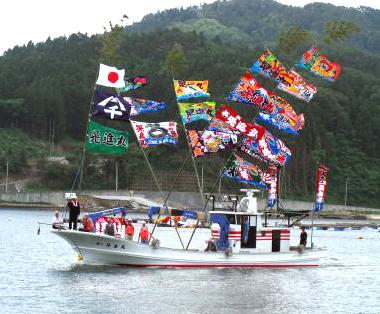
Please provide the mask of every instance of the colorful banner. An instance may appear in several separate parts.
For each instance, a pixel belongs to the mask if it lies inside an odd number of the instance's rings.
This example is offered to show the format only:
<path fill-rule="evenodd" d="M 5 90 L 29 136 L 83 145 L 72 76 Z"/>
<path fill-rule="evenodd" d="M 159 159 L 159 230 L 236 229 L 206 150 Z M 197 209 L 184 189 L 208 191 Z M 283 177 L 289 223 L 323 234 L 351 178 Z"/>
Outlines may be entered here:
<path fill-rule="evenodd" d="M 208 82 L 207 80 L 203 81 L 190 81 L 178 80 L 174 80 L 173 83 L 174 83 L 174 87 L 177 99 L 177 101 L 184 101 L 193 98 L 210 98 L 210 94 L 206 91 L 208 91 Z"/>
<path fill-rule="evenodd" d="M 94 107 L 93 105 L 94 111 L 92 112 L 92 116 L 101 116 L 101 117 L 113 120 L 129 120 L 130 115 L 131 107 L 130 103 L 117 94 L 106 93 L 99 89 L 96 89 L 94 95 L 93 101 Z"/>
<path fill-rule="evenodd" d="M 315 202 L 314 211 L 318 212 L 322 210 L 324 205 L 324 201 L 326 196 L 327 190 L 328 170 L 328 168 L 324 165 L 319 165 L 317 172 L 317 176 L 315 192 Z"/>
<path fill-rule="evenodd" d="M 194 157 L 203 156 L 206 154 L 211 153 L 217 152 L 225 149 L 232 148 L 237 142 L 237 135 L 233 134 L 230 132 L 225 132 L 205 130 L 206 131 L 187 130 L 187 133 L 189 141 Z"/>
<path fill-rule="evenodd" d="M 309 102 L 317 91 L 317 88 L 313 85 L 309 83 L 300 75 L 295 71 L 292 69 L 293 70 L 289 71 L 289 75 L 292 77 L 292 81 L 290 85 L 289 84 L 279 83 L 277 87 L 277 88 L 290 94 L 301 100 L 303 100 L 307 102 Z"/>
<path fill-rule="evenodd" d="M 139 122 L 130 120 L 138 141 L 139 139 L 140 146 L 144 148 L 153 146 L 157 146 L 163 144 L 176 145 L 178 142 L 177 123 L 169 121 L 170 122 L 151 123 Z"/>
<path fill-rule="evenodd" d="M 277 177 L 277 168 L 275 165 L 271 165 L 269 169 L 264 175 L 263 181 L 267 184 L 269 185 L 268 195 L 267 200 L 267 208 L 271 208 L 276 204 L 278 192 L 277 191 L 277 186 L 278 188 L 277 182 L 278 178 Z"/>
<path fill-rule="evenodd" d="M 118 94 L 119 93 L 137 89 L 144 86 L 148 84 L 148 82 L 147 77 L 143 76 L 137 76 L 135 77 L 127 78 L 125 81 L 125 86 L 117 89 Z"/>
<path fill-rule="evenodd" d="M 260 139 L 255 139 L 248 137 L 244 138 L 241 142 L 239 146 L 239 150 L 257 159 L 267 163 L 272 163 L 279 166 L 284 166 L 290 161 L 291 157 L 291 152 L 285 145 L 282 141 L 278 139 L 270 133 L 267 130 Z"/>
<path fill-rule="evenodd" d="M 106 127 L 93 121 L 89 121 L 87 134 L 86 137 L 86 150 L 92 152 L 108 154 L 126 154 L 128 150 L 128 139 L 129 133 L 126 131 L 121 131 L 114 129 Z"/>
<path fill-rule="evenodd" d="M 336 63 L 330 62 L 326 57 L 321 54 L 316 47 L 312 47 L 304 53 L 297 65 L 301 68 L 308 70 L 313 73 L 327 80 L 332 81 L 336 81 L 341 71 L 341 65 Z"/>
<path fill-rule="evenodd" d="M 250 69 L 251 72 L 257 73 L 269 79 L 271 79 L 279 83 L 290 84 L 291 82 L 291 78 L 285 68 L 277 58 L 272 54 L 270 50 L 266 50 L 253 65 Z"/>
<path fill-rule="evenodd" d="M 262 189 L 267 189 L 266 185 L 263 181 L 263 172 L 256 166 L 244 160 L 235 154 L 234 157 L 227 165 L 225 170 L 223 174 L 224 177 L 229 178 L 241 183 L 255 186 Z"/>
<path fill-rule="evenodd" d="M 204 102 L 200 103 L 178 103 L 179 108 L 181 117 L 184 124 L 188 124 L 188 123 L 201 120 L 210 121 L 214 115 L 216 110 L 215 107 L 216 106 L 215 102 Z"/>
<path fill-rule="evenodd" d="M 124 100 L 128 102 L 131 106 L 131 110 L 130 115 L 133 116 L 139 115 L 139 114 L 156 112 L 167 109 L 166 108 L 166 106 L 165 102 L 160 102 L 152 100 L 141 99 L 128 97 L 124 97 Z"/>
<path fill-rule="evenodd" d="M 257 120 L 261 122 L 269 125 L 280 130 L 290 134 L 296 135 L 300 134 L 298 133 L 304 126 L 304 117 L 301 113 L 298 117 L 289 105 L 289 111 L 283 110 L 271 114 L 263 113 L 258 113 Z"/>
<path fill-rule="evenodd" d="M 298 131 L 302 129 L 304 125 L 304 118 L 303 114 L 297 115 L 291 106 L 287 101 L 275 94 L 263 88 L 259 82 L 255 80 L 251 73 L 246 73 L 241 79 L 233 90 L 228 96 L 227 100 L 251 104 L 255 105 L 260 110 L 264 112 L 259 114 L 258 119 L 262 122 L 266 123 L 278 129 L 291 134 L 298 134 Z"/>
<path fill-rule="evenodd" d="M 247 136 L 241 143 L 240 150 L 252 156 L 263 160 L 270 163 L 274 163 L 281 166 L 285 165 L 291 159 L 291 152 L 282 141 L 278 139 L 265 129 L 265 128 L 253 123 L 243 120 L 239 113 L 228 106 L 224 105 L 215 113 L 215 118 L 222 122 L 232 130 L 237 131 Z"/>
<path fill-rule="evenodd" d="M 215 119 L 216 119 L 222 122 L 231 130 L 237 131 L 243 134 L 253 138 L 261 138 L 263 133 L 266 132 L 264 128 L 260 126 L 245 120 L 241 117 L 237 111 L 226 105 L 222 105 L 218 110 L 215 115 Z"/>

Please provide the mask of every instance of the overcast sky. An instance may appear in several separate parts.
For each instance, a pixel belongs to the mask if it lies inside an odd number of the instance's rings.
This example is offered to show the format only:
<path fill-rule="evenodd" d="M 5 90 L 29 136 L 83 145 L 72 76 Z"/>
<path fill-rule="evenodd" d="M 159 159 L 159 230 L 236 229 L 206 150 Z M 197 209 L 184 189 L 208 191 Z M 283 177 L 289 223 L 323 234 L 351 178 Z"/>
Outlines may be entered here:
<path fill-rule="evenodd" d="M 214 0 L 111 0 L 107 1 L 95 0 L 66 0 L 62 1 L 46 0 L 6 0 L 6 2 L 1 4 L 0 21 L 1 36 L 0 37 L 0 55 L 6 50 L 15 46 L 27 44 L 31 39 L 34 43 L 44 41 L 49 37 L 53 38 L 78 32 L 91 34 L 103 32 L 103 26 L 107 26 L 109 20 L 116 24 L 125 13 L 129 18 L 129 23 L 140 20 L 144 15 L 175 7 L 195 5 L 214 2 Z M 320 0 L 317 2 L 327 2 L 336 5 L 348 5 L 354 7 L 358 7 L 362 5 L 380 9 L 380 0 Z M 314 1 L 304 0 L 280 0 L 281 3 L 301 6 Z"/>

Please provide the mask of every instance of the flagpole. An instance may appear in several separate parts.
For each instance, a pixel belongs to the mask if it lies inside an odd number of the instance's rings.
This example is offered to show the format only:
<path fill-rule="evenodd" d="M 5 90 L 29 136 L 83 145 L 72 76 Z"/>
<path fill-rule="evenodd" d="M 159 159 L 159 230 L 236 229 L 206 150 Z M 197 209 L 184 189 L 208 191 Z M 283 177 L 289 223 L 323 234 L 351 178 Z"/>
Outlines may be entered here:
<path fill-rule="evenodd" d="M 142 153 L 150 171 L 152 176 L 159 191 L 163 202 L 163 206 L 166 210 L 167 206 L 166 204 L 168 199 L 171 192 L 170 191 L 166 198 L 164 196 L 157 178 L 146 154 L 142 146 L 141 145 L 139 140 L 135 132 L 133 132 L 137 141 L 139 147 Z M 157 225 L 157 221 L 156 221 L 153 228 L 148 241 L 150 242 Z M 184 247 L 183 242 L 177 230 L 176 230 L 181 244 L 184 249 Z M 177 175 L 176 179 L 178 178 L 184 167 L 185 163 L 183 163 L 183 165 L 180 171 Z M 173 182 L 171 189 L 171 191 L 174 186 L 175 182 Z M 159 213 L 158 218 L 160 217 L 161 213 Z M 132 127 L 133 131 L 134 131 L 133 125 Z"/>
<path fill-rule="evenodd" d="M 240 139 L 237 143 L 235 147 L 232 151 L 230 155 L 227 160 L 227 161 L 224 165 L 220 170 L 221 170 L 219 175 L 215 182 L 213 187 L 207 198 L 203 208 L 202 211 L 205 211 L 212 194 L 214 193 L 219 181 L 222 177 L 225 169 L 226 169 L 226 167 L 235 153 L 239 145 L 243 140 L 244 139 L 244 135 L 242 135 Z M 197 225 L 194 229 L 189 240 L 187 244 L 186 249 L 187 250 L 192 240 L 196 230 L 198 227 L 198 223 Z M 257 112 L 255 116 L 251 122 L 254 123 L 259 112 Z"/>
<path fill-rule="evenodd" d="M 78 189 L 79 193 L 82 189 L 82 185 L 83 175 L 84 164 L 86 149 L 87 138 L 88 128 L 91 116 L 91 109 L 93 104 L 93 100 L 94 94 L 96 87 L 95 88 L 96 84 L 97 79 L 96 79 L 93 85 L 93 88 L 91 98 L 89 105 L 89 109 L 87 121 L 86 129 L 84 137 L 84 142 L 82 156 L 81 164 L 80 169 L 80 175 L 79 180 Z M 100 69 L 98 67 L 96 78 L 97 76 L 98 78 Z"/>

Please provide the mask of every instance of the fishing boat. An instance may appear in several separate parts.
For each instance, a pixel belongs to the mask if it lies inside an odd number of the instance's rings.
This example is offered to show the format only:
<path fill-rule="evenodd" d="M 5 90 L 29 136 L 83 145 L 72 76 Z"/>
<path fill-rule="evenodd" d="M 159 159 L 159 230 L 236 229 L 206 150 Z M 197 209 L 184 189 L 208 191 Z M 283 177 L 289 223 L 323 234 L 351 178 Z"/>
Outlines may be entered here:
<path fill-rule="evenodd" d="M 291 227 L 284 227 L 270 226 L 262 220 L 263 213 L 257 212 L 256 198 L 251 190 L 247 190 L 247 194 L 234 209 L 214 209 L 210 211 L 210 219 L 212 223 L 210 227 L 181 228 L 176 226 L 156 226 L 152 223 L 147 225 L 151 233 L 157 227 L 155 237 L 151 239 L 150 244 L 139 243 L 136 233 L 133 240 L 126 239 L 122 236 L 109 236 L 99 232 L 92 233 L 69 230 L 52 230 L 53 233 L 67 241 L 86 264 L 105 264 L 141 267 L 181 267 L 185 268 L 204 267 L 240 267 L 244 268 L 255 267 L 295 267 L 318 266 L 319 260 L 326 255 L 326 251 L 320 248 L 291 246 Z M 216 251 L 207 250 L 207 245 L 210 241 L 214 241 Z M 182 247 L 175 246 L 173 240 L 177 233 Z M 193 245 L 183 245 L 184 240 L 192 241 Z M 141 223 L 134 223 L 135 229 L 139 229 Z M 177 213 L 189 216 L 189 211 L 181 212 Z M 111 210 L 108 214 L 116 212 Z"/>
<path fill-rule="evenodd" d="M 131 120 L 129 116 L 164 110 L 166 105 L 162 102 L 124 97 L 120 93 L 147 85 L 145 77 L 135 77 L 124 80 L 124 70 L 100 64 L 97 84 L 109 88 L 117 88 L 117 93 L 109 93 L 94 87 L 93 101 L 90 106 L 79 184 L 80 191 L 86 149 L 95 153 L 127 155 L 129 131 L 112 129 L 94 121 L 93 118 L 124 121 L 131 128 L 162 199 L 162 206 L 155 208 L 159 214 L 155 221 L 150 215 L 148 227 L 150 236 L 147 243 L 140 243 L 136 233 L 133 239 L 127 239 L 123 234 L 122 220 L 110 217 L 119 228 L 114 236 L 104 235 L 101 223 L 92 217 L 99 226 L 95 232 L 83 232 L 68 230 L 52 230 L 54 234 L 66 240 L 86 263 L 94 263 L 152 267 L 270 267 L 317 266 L 325 251 L 315 247 L 311 238 L 310 247 L 300 246 L 291 246 L 291 242 L 299 244 L 298 239 L 291 241 L 292 227 L 302 219 L 311 215 L 314 210 L 299 212 L 286 211 L 279 207 L 279 170 L 291 160 L 291 151 L 284 142 L 261 125 L 255 124 L 257 120 L 285 133 L 298 135 L 304 125 L 304 115 L 296 113 L 288 102 L 262 86 L 252 74 L 256 73 L 278 83 L 287 82 L 291 85 L 282 87 L 290 94 L 309 103 L 317 89 L 293 71 L 288 72 L 268 49 L 238 82 L 225 100 L 246 104 L 257 109 L 257 113 L 252 120 L 247 120 L 231 107 L 224 104 L 217 109 L 216 102 L 209 102 L 208 81 L 195 81 L 173 80 L 182 125 L 190 153 L 181 166 L 166 197 L 162 191 L 145 150 L 162 145 L 178 145 L 177 121 L 169 121 L 153 123 Z M 198 211 L 169 208 L 167 201 L 190 155 L 204 207 Z M 223 167 L 218 169 L 220 174 L 206 198 L 199 177 L 195 159 L 217 153 L 222 150 L 232 150 Z M 252 188 L 245 190 L 247 195 L 241 199 L 226 197 L 234 206 L 222 206 L 215 195 L 215 189 L 222 176 Z M 315 211 L 322 210 L 327 187 L 327 166 L 319 165 L 317 174 Z M 259 212 L 257 208 L 257 200 L 252 187 L 268 190 L 268 201 L 265 209 Z M 270 226 L 267 219 L 273 208 L 277 204 L 276 216 L 281 215 L 289 222 L 284 226 Z M 186 217 L 195 222 L 186 228 L 181 227 L 173 217 Z M 189 125 L 196 121 L 208 124 L 200 130 Z M 163 215 L 175 222 L 171 225 L 159 218 Z M 139 230 L 142 220 L 134 220 L 134 228 Z M 325 58 L 314 50 L 315 58 Z M 266 168 L 262 171 L 257 164 L 262 165 Z M 244 158 L 254 159 L 254 164 Z M 115 215 L 115 209 L 108 212 Z M 173 242 L 178 237 L 177 245 Z M 309 62 L 306 58 L 302 64 Z M 103 218 L 108 214 L 103 212 Z"/>

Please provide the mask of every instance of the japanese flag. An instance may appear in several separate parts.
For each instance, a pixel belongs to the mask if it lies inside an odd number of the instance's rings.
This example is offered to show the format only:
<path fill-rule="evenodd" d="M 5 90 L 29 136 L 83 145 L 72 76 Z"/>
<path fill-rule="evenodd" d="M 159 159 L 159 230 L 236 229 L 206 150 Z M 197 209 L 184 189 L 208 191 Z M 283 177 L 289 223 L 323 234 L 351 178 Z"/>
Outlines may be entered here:
<path fill-rule="evenodd" d="M 124 75 L 125 75 L 125 71 L 124 69 L 120 70 L 114 67 L 109 66 L 102 64 L 100 64 L 99 73 L 98 78 L 96 84 L 109 87 L 121 88 L 125 86 Z"/>

